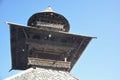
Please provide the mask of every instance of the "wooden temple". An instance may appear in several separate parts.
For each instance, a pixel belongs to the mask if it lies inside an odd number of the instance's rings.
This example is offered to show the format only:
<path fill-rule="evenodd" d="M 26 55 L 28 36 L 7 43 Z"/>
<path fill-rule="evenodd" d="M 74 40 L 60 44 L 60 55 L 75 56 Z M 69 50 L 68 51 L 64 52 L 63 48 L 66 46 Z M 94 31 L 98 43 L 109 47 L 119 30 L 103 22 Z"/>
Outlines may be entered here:
<path fill-rule="evenodd" d="M 80 35 L 69 33 L 70 26 L 68 20 L 63 16 L 62 15 L 55 12 L 49 7 L 45 10 L 45 11 L 33 14 L 29 19 L 28 22 L 27 26 L 22 25 L 9 22 L 6 23 L 9 24 L 10 28 L 10 35 L 11 49 L 12 65 L 12 69 L 24 70 L 29 68 L 32 67 L 43 67 L 48 68 L 59 69 L 67 71 L 70 71 L 73 67 L 89 43 L 93 37 L 89 36 Z"/>

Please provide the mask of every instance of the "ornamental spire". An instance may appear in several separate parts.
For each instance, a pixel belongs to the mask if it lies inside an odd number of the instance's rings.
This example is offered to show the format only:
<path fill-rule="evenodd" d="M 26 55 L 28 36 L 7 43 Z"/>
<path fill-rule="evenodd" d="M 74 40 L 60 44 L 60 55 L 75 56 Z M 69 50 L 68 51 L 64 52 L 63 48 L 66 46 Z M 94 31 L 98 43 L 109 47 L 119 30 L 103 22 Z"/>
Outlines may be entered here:
<path fill-rule="evenodd" d="M 48 9 L 47 7 L 43 12 L 54 12 L 52 8 L 49 6 L 48 5 Z"/>

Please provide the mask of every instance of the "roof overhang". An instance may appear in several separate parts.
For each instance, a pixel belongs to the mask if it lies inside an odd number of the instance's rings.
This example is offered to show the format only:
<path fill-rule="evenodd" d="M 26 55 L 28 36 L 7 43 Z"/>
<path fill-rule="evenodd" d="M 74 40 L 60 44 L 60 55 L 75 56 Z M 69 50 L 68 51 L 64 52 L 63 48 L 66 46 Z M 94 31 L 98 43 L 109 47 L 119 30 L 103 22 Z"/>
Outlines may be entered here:
<path fill-rule="evenodd" d="M 57 53 L 62 54 L 62 50 L 61 52 L 62 49 L 66 55 L 67 53 L 67 59 L 71 64 L 69 69 L 66 70 L 69 71 L 73 68 L 73 67 L 85 49 L 93 37 L 94 39 L 95 37 L 88 36 L 82 35 L 73 34 L 66 32 L 58 32 L 46 30 L 36 28 L 27 26 L 19 25 L 20 24 L 10 23 L 8 22 L 6 23 L 10 25 L 10 32 L 11 38 L 10 36 L 11 44 L 11 50 L 12 64 L 12 68 L 15 69 L 27 69 L 27 65 L 28 59 L 26 59 L 28 55 L 24 53 L 29 53 L 25 51 L 27 43 L 31 43 L 32 46 L 32 41 L 35 42 L 37 41 L 35 40 L 29 40 L 29 34 L 36 34 L 40 35 L 47 36 L 50 38 L 54 37 L 58 40 L 54 40 L 52 41 L 48 40 L 41 42 L 37 42 L 40 43 L 35 45 L 38 46 L 34 48 L 37 49 L 37 47 L 43 49 L 43 47 L 45 51 L 49 49 L 51 49 L 54 51 L 50 53 L 57 54 Z M 23 65 L 18 64 L 20 63 L 23 63 Z M 23 57 L 18 57 L 20 56 L 25 56 Z M 20 54 L 19 56 L 17 55 Z M 48 52 L 49 54 L 49 51 Z M 21 61 L 22 60 L 24 61 Z"/>

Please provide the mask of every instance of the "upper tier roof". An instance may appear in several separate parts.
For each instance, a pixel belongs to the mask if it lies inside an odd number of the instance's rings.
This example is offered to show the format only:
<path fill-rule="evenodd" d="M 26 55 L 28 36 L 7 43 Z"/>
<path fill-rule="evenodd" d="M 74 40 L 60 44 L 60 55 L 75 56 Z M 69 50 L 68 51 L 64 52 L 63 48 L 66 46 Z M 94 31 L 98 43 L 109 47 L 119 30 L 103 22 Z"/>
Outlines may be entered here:
<path fill-rule="evenodd" d="M 35 27 L 49 30 L 58 31 L 68 32 L 70 28 L 69 22 L 68 21 L 64 16 L 53 11 L 51 7 L 48 7 L 48 8 L 43 11 L 44 12 L 39 12 L 34 14 L 29 18 L 28 23 L 27 25 L 33 27 Z"/>

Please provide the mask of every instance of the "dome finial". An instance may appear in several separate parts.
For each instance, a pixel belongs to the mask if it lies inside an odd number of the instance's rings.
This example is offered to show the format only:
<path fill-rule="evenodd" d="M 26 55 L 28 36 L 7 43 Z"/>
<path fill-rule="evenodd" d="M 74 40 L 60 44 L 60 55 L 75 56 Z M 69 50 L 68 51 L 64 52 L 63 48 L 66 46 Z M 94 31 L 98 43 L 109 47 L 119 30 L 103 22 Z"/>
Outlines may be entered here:
<path fill-rule="evenodd" d="M 52 8 L 49 6 L 48 5 L 48 9 L 47 7 L 43 12 L 54 12 Z"/>

